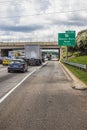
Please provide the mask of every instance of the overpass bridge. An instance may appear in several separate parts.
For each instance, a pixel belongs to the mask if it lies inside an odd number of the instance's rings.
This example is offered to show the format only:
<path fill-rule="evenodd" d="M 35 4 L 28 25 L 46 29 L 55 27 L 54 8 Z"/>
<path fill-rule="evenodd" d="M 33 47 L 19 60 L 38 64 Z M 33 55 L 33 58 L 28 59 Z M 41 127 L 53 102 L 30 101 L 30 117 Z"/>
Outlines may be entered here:
<path fill-rule="evenodd" d="M 57 42 L 0 42 L 0 44 L 1 56 L 7 56 L 8 55 L 8 51 L 22 49 L 24 49 L 24 47 L 27 43 L 27 45 L 30 44 L 28 45 L 36 44 L 40 45 L 41 49 L 55 49 L 60 50 L 60 47 L 59 47 Z"/>

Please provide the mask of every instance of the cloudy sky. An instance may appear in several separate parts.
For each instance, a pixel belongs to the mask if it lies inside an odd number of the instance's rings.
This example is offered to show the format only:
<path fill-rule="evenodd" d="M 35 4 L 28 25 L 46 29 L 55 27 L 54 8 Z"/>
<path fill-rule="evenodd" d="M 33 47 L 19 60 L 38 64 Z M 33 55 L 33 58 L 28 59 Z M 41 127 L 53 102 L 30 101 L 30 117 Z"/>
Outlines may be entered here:
<path fill-rule="evenodd" d="M 57 37 L 58 33 L 63 32 L 64 32 L 67 30 L 75 30 L 77 34 L 80 30 L 87 29 L 87 0 L 0 0 L 0 41 L 57 41 Z"/>

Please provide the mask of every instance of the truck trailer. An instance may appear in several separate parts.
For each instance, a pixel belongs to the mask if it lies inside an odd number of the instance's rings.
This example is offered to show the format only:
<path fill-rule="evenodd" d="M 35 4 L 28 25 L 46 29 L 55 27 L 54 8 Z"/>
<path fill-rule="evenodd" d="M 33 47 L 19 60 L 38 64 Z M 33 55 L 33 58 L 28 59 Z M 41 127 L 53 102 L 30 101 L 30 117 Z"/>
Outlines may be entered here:
<path fill-rule="evenodd" d="M 42 53 L 40 47 L 40 45 L 39 45 L 33 44 L 35 45 L 26 45 L 24 46 L 25 52 L 25 56 L 29 65 L 41 65 L 42 63 Z"/>

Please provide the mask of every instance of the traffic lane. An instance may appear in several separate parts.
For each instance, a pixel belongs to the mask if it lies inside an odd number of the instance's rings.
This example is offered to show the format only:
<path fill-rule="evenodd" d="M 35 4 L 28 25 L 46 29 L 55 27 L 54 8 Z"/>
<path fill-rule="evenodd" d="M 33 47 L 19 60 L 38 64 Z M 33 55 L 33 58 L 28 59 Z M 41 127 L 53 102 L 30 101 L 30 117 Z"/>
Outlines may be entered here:
<path fill-rule="evenodd" d="M 12 74 L 7 72 L 7 66 L 3 66 L 5 67 L 0 68 L 0 86 L 2 81 L 3 83 L 3 81 L 8 79 L 14 76 Z"/>
<path fill-rule="evenodd" d="M 24 73 L 17 72 L 13 73 L 8 73 L 6 68 L 5 73 L 3 70 L 3 73 L 1 77 L 0 78 L 0 99 L 2 97 L 7 93 L 13 88 L 22 82 L 22 81 L 26 76 L 27 78 L 27 74 L 28 75 L 34 70 L 38 69 L 40 67 L 36 66 L 37 67 L 32 66 L 34 67 L 29 67 L 28 70 L 28 72 Z"/>
<path fill-rule="evenodd" d="M 39 72 L 32 75 L 29 80 L 28 78 L 25 83 L 24 81 L 24 84 L 16 90 L 14 91 L 16 92 L 11 95 L 13 99 L 7 102 L 6 104 L 9 104 L 9 107 L 3 106 L 4 111 L 4 113 L 2 109 L 1 110 L 4 114 L 4 119 L 0 119 L 0 121 L 3 120 L 3 122 L 3 123 L 1 122 L 0 127 L 4 130 L 4 128 L 7 126 L 6 130 L 7 129 L 22 129 L 21 126 L 23 127 L 23 130 L 25 129 L 27 130 L 29 127 L 29 125 L 31 122 L 30 129 L 34 130 L 33 129 L 38 126 L 35 125 L 37 123 L 42 122 L 40 127 L 42 128 L 42 125 L 45 126 L 44 123 L 46 113 L 48 104 L 46 100 L 49 98 L 47 93 L 46 86 L 47 86 L 51 83 L 50 82 L 52 83 L 52 78 L 53 76 L 57 78 L 57 74 L 55 69 L 54 74 L 52 74 L 52 72 L 50 71 L 54 70 L 54 67 L 52 70 L 52 65 L 50 64 L 48 64 L 48 67 L 44 68 L 42 73 L 40 69 Z M 14 120 L 17 120 L 19 123 L 16 125 L 17 122 L 14 122 Z M 10 116 L 12 115 L 14 116 L 12 117 L 10 117 L 10 121 L 8 117 Z M 11 119 L 12 121 L 12 123 L 11 124 L 9 124 Z M 58 73 L 58 75 L 62 75 L 62 73 Z M 62 77 L 67 80 L 64 76 Z M 17 113 L 16 113 L 17 111 L 21 111 Z M 1 115 L 2 118 L 3 114 Z M 33 120 L 34 122 L 35 124 L 34 123 L 33 125 Z M 23 120 L 20 120 L 21 118 Z M 19 119 L 20 121 L 20 122 L 18 121 Z M 2 123 L 3 125 L 4 126 L 1 125 Z M 6 124 L 7 125 L 5 126 L 4 125 Z M 8 126 L 7 124 L 8 124 L 10 125 Z M 37 112 L 39 111 L 40 113 Z M 16 117 L 14 117 L 15 116 L 16 114 Z M 33 113 L 34 111 L 34 115 Z M 41 112 L 41 116 L 40 114 Z M 34 118 L 35 116 L 35 120 Z M 36 123 L 35 121 L 36 119 Z M 32 128 L 31 126 L 32 124 Z M 39 73 L 39 76 L 38 74 Z M 55 81 L 55 78 L 54 79 Z M 21 88 L 22 87 L 24 88 Z M 15 95 L 16 94 L 18 95 Z M 40 116 L 42 117 L 39 117 Z M 20 116 L 20 119 L 19 118 Z M 12 128 L 9 128 L 10 127 Z"/>
<path fill-rule="evenodd" d="M 15 74 L 9 73 L 7 72 L 7 68 L 3 68 L 5 69 L 0 69 L 0 86 L 2 81 L 3 83 L 4 81 L 10 79 L 8 78 L 14 77 Z"/>
<path fill-rule="evenodd" d="M 2 66 L 1 64 L 0 69 L 0 76 L 2 73 L 1 72 L 5 70 L 6 70 L 7 66 Z"/>
<path fill-rule="evenodd" d="M 4 102 L 0 104 L 0 129 L 3 130 L 53 130 L 70 130 L 68 129 L 77 130 L 86 130 L 87 126 L 87 105 L 86 103 L 87 99 L 86 95 L 82 92 L 71 89 L 71 81 L 67 79 L 67 78 L 61 69 L 61 66 L 58 65 L 58 63 L 50 62 L 49 64 L 36 72 L 30 77 L 19 87 L 15 90 L 15 92 L 10 95 Z"/>
<path fill-rule="evenodd" d="M 7 66 L 2 66 L 4 67 L 0 68 L 0 83 L 4 81 L 9 79 L 9 78 L 13 77 L 17 74 L 18 76 L 18 73 L 20 74 L 24 74 L 23 73 L 19 72 L 10 73 L 8 73 L 7 68 Z M 40 67 L 38 66 L 28 66 L 28 71 L 30 71 L 30 72 L 34 69 L 36 69 Z M 41 65 L 44 66 L 44 64 Z M 45 63 L 46 65 L 46 62 Z"/>
<path fill-rule="evenodd" d="M 0 66 L 0 68 L 3 68 L 4 67 L 1 63 Z"/>

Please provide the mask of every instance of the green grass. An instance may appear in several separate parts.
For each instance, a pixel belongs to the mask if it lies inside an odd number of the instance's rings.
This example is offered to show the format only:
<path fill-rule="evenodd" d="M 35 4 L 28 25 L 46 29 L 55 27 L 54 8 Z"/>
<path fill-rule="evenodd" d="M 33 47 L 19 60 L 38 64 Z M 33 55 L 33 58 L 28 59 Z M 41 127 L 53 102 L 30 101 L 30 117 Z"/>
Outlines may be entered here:
<path fill-rule="evenodd" d="M 73 62 L 83 64 L 87 64 L 87 55 L 83 56 L 81 56 L 68 59 L 69 62 Z"/>
<path fill-rule="evenodd" d="M 81 70 L 78 68 L 68 65 L 65 64 L 66 67 L 77 77 L 81 80 L 87 85 L 87 70 L 86 72 L 82 70 Z M 83 56 L 82 56 L 70 58 L 68 60 L 69 62 L 73 62 L 81 64 L 86 64 L 87 66 L 87 55 Z"/>
<path fill-rule="evenodd" d="M 72 73 L 82 81 L 87 85 L 87 72 L 84 72 L 84 71 L 74 67 L 73 66 L 65 65 Z"/>
<path fill-rule="evenodd" d="M 73 74 L 87 85 L 87 71 L 85 72 L 82 70 L 81 70 L 78 68 L 68 65 L 65 64 L 65 65 Z M 82 64 L 86 64 L 87 66 L 87 55 L 81 56 L 78 55 L 82 53 L 80 52 L 74 52 L 72 56 L 70 57 L 68 57 L 68 61 L 71 62 Z M 66 51 L 64 47 L 63 50 L 63 54 L 64 52 L 63 56 L 67 55 L 66 54 L 65 51 Z M 65 60 L 65 56 L 64 58 L 61 60 Z M 69 51 L 68 54 L 70 55 Z"/>

